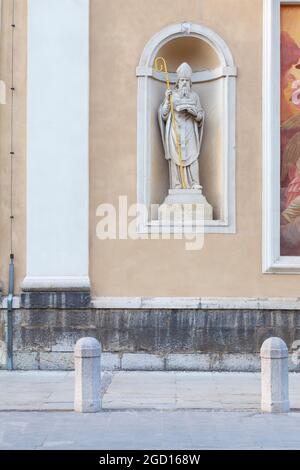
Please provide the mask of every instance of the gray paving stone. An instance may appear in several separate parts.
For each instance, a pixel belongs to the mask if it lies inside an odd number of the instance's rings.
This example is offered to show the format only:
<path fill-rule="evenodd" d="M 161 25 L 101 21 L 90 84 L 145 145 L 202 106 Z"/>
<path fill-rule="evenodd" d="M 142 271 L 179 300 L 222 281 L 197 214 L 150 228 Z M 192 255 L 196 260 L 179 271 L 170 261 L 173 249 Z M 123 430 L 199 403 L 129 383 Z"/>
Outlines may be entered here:
<path fill-rule="evenodd" d="M 104 371 L 102 375 L 102 383 L 103 407 L 107 409 L 146 408 L 173 408 L 241 410 L 246 409 L 257 411 L 260 400 L 260 375 L 253 373 L 171 372 L 155 371 L 118 371 L 112 372 Z M 0 410 L 17 409 L 34 410 L 73 409 L 74 387 L 74 373 L 63 371 L 18 371 L 12 372 L 0 371 Z M 290 378 L 290 397 L 292 409 L 300 409 L 300 374 L 291 373 Z"/>
<path fill-rule="evenodd" d="M 39 367 L 39 353 L 35 352 L 27 352 L 29 353 L 23 352 L 21 353 L 15 350 L 14 355 L 13 361 L 14 367 L 14 369 L 19 370 L 37 370 Z"/>
<path fill-rule="evenodd" d="M 39 366 L 41 370 L 74 370 L 74 352 L 40 352 L 40 359 Z"/>
<path fill-rule="evenodd" d="M 121 368 L 124 370 L 133 371 L 142 370 L 140 371 L 163 370 L 164 368 L 164 358 L 160 356 L 152 354 L 138 354 L 124 353 L 121 359 Z"/>
<path fill-rule="evenodd" d="M 154 449 L 300 449 L 300 430 L 298 425 L 300 414 L 294 413 L 279 416 L 238 412 L 214 412 L 181 410 L 177 411 L 138 411 L 108 412 L 85 416 L 72 413 L 47 412 L 34 413 L 0 412 L 0 449 L 7 449 L 16 448 L 23 449 Z"/>
<path fill-rule="evenodd" d="M 101 360 L 102 370 L 107 371 L 113 371 L 120 370 L 121 368 L 121 360 L 119 354 L 107 353 L 103 353 L 102 351 Z"/>

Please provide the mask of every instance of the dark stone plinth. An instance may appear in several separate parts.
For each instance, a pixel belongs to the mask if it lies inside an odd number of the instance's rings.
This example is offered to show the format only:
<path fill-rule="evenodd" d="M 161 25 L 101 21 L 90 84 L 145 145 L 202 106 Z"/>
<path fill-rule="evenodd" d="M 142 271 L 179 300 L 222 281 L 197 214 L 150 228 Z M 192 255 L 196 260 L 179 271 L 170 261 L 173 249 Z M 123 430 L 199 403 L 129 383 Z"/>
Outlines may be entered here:
<path fill-rule="evenodd" d="M 300 312 L 296 311 L 198 310 L 145 310 L 95 309 L 87 308 L 87 298 L 83 308 L 58 308 L 59 302 L 63 302 L 62 298 L 56 301 L 55 308 L 47 308 L 47 298 L 42 302 L 39 296 L 36 302 L 37 308 L 24 309 L 15 310 L 15 346 L 21 350 L 50 350 L 57 344 L 63 344 L 66 337 L 69 344 L 84 336 L 93 336 L 102 342 L 103 352 L 139 352 L 155 354 L 184 353 L 214 353 L 218 354 L 235 353 L 245 354 L 258 353 L 264 340 L 271 336 L 280 336 L 290 348 L 294 340 L 300 339 Z"/>
<path fill-rule="evenodd" d="M 89 308 L 91 299 L 90 292 L 88 291 L 48 291 L 44 292 L 38 291 L 29 291 L 21 293 L 20 304 L 21 308 L 30 309 L 50 309 L 54 308 L 61 309 L 76 309 Z"/>

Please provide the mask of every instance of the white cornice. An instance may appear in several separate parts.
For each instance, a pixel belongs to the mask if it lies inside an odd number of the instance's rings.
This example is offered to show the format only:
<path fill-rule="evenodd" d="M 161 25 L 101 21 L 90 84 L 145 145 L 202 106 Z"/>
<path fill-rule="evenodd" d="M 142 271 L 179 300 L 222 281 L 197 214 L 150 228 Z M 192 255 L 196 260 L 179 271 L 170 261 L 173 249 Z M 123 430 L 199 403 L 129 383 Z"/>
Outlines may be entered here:
<path fill-rule="evenodd" d="M 300 298 L 259 298 L 237 297 L 97 297 L 92 300 L 92 307 L 99 309 L 178 309 L 205 309 L 216 310 L 220 309 L 263 310 L 300 310 Z"/>

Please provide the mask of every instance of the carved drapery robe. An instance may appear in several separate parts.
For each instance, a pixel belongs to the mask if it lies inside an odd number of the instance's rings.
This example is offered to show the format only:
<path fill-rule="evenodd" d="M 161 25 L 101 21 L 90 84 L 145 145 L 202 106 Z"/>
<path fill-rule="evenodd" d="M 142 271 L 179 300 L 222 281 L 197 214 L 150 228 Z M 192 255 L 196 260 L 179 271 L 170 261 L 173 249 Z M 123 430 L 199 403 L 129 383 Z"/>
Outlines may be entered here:
<path fill-rule="evenodd" d="M 181 148 L 182 164 L 187 188 L 199 188 L 200 184 L 199 177 L 199 167 L 198 160 L 200 152 L 203 134 L 204 114 L 198 94 L 192 91 L 189 92 L 188 96 L 181 97 L 179 91 L 175 89 L 172 93 L 174 112 L 177 128 L 177 133 Z M 169 161 L 170 189 L 175 189 L 183 187 L 181 179 L 180 164 L 180 160 L 176 143 L 176 138 L 174 126 L 172 119 L 170 103 L 169 98 L 166 97 L 159 109 L 159 120 L 165 154 L 165 158 Z M 188 105 L 196 108 L 197 116 L 192 115 L 186 110 L 181 109 Z"/>

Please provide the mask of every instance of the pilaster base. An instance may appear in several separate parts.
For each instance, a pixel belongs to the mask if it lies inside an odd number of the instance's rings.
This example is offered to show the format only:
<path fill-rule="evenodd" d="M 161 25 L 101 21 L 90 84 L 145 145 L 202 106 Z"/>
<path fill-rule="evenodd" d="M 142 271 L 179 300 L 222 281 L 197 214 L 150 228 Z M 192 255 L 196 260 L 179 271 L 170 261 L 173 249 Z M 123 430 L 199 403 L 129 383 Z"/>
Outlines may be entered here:
<path fill-rule="evenodd" d="M 90 282 L 88 277 L 39 277 L 26 277 L 22 284 L 22 291 L 20 301 L 20 306 L 24 308 L 70 308 L 74 309 L 79 308 L 89 308 L 91 299 L 90 292 Z"/>

